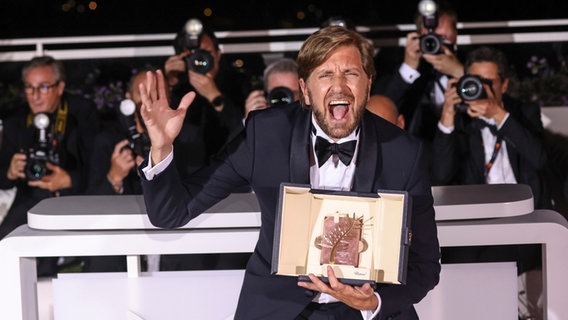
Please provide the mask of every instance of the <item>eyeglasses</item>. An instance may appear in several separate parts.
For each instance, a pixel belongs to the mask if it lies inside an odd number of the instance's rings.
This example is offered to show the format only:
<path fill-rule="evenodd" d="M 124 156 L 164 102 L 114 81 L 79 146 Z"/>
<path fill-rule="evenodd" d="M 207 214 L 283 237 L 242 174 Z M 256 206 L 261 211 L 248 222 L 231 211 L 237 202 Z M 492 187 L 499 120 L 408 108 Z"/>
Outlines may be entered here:
<path fill-rule="evenodd" d="M 59 81 L 56 81 L 56 82 L 50 85 L 51 84 L 41 84 L 37 86 L 34 86 L 30 84 L 25 84 L 24 87 L 24 92 L 27 94 L 34 94 L 36 90 L 38 90 L 40 94 L 47 94 L 52 88 L 56 87 L 59 83 Z"/>

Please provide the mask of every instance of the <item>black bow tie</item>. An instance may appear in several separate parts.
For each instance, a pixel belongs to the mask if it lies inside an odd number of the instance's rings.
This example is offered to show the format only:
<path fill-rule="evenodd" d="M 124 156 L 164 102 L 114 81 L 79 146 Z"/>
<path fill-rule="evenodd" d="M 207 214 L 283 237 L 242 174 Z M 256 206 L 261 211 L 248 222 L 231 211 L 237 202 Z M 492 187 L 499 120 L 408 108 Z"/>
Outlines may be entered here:
<path fill-rule="evenodd" d="M 473 120 L 472 124 L 474 128 L 479 129 L 487 128 L 490 129 L 490 130 L 493 135 L 497 135 L 498 131 L 497 126 L 493 124 L 489 124 L 489 123 L 479 118 L 477 118 Z"/>
<path fill-rule="evenodd" d="M 339 158 L 346 166 L 349 165 L 353 157 L 357 141 L 355 140 L 348 141 L 340 144 L 335 143 L 331 143 L 325 139 L 317 135 L 315 145 L 314 147 L 318 162 L 318 166 L 321 167 L 329 158 L 333 154 L 337 154 Z"/>

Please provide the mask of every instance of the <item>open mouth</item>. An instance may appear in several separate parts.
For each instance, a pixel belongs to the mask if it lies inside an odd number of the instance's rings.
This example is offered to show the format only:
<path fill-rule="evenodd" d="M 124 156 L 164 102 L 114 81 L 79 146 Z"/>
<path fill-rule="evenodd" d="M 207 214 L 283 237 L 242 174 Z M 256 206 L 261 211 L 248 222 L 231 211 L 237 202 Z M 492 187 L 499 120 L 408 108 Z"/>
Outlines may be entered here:
<path fill-rule="evenodd" d="M 349 111 L 349 107 L 350 105 L 349 101 L 345 99 L 340 99 L 342 100 L 332 100 L 328 105 L 328 109 L 332 119 L 337 120 L 342 120 L 346 118 Z"/>

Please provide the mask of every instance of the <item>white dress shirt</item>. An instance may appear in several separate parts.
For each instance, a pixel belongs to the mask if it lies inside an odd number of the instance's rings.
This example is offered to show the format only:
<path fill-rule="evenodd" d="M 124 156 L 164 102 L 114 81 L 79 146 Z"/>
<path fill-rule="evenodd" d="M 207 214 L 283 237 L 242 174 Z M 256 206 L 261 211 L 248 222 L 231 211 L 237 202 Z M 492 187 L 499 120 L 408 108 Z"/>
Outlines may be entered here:
<path fill-rule="evenodd" d="M 512 168 L 510 162 L 507 151 L 507 146 L 506 141 L 503 140 L 499 151 L 491 169 L 490 170 L 486 179 L 486 184 L 496 184 L 503 183 L 516 184 L 517 182 Z M 489 128 L 483 127 L 481 132 L 483 143 L 485 162 L 485 166 L 489 162 L 493 154 L 497 137 L 491 132 Z M 444 133 L 449 134 L 454 131 L 454 126 L 450 127 L 446 127 L 439 122 L 437 127 Z M 480 116 L 480 119 L 492 125 L 496 125 L 495 119 L 490 119 Z M 510 114 L 508 112 L 499 126 L 497 126 L 497 130 L 501 128 L 507 120 Z"/>

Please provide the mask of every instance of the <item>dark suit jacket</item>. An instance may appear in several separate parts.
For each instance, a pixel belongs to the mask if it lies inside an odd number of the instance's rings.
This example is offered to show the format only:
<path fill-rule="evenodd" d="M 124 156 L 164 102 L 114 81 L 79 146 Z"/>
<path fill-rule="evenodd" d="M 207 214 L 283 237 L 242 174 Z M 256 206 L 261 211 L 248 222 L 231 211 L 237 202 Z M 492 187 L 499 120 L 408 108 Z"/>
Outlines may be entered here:
<path fill-rule="evenodd" d="M 151 181 L 142 179 L 144 196 L 150 220 L 157 226 L 168 228 L 179 227 L 231 193 L 236 188 L 248 182 L 256 194 L 261 208 L 262 223 L 258 243 L 248 264 L 235 319 L 294 319 L 309 303 L 313 297 L 296 285 L 297 277 L 270 275 L 272 256 L 274 229 L 280 183 L 285 182 L 310 184 L 310 158 L 311 150 L 310 133 L 312 114 L 310 110 L 301 108 L 298 102 L 291 106 L 275 107 L 254 113 L 247 121 L 246 130 L 227 146 L 224 161 L 213 169 L 212 176 L 204 175 L 184 185 L 171 165 Z M 381 319 L 400 314 L 396 319 L 417 319 L 411 304 L 418 303 L 439 281 L 439 251 L 430 184 L 420 144 L 401 129 L 366 111 L 361 122 L 360 145 L 353 190 L 359 192 L 375 192 L 380 189 L 407 190 L 412 199 L 412 226 L 413 234 L 408 261 L 407 285 L 380 285 L 377 289 L 382 299 Z M 360 312 L 343 305 L 349 320 L 360 316 Z"/>
<path fill-rule="evenodd" d="M 510 116 L 498 132 L 506 143 L 507 153 L 517 182 L 529 185 L 534 195 L 535 208 L 551 208 L 548 191 L 544 183 L 543 176 L 547 157 L 545 145 L 544 132 L 540 116 L 540 109 L 538 105 L 530 103 L 523 103 L 504 94 L 503 100 L 505 109 L 509 112 Z M 462 113 L 456 113 L 455 130 L 450 134 L 444 134 L 438 129 L 433 146 L 433 178 L 437 184 L 484 184 L 485 153 L 483 147 L 480 129 L 476 127 L 468 116 Z"/>
<path fill-rule="evenodd" d="M 411 84 L 404 81 L 398 70 L 393 75 L 385 89 L 384 94 L 394 101 L 400 113 L 404 116 L 406 123 L 406 130 L 410 133 L 427 141 L 432 141 L 435 133 L 435 126 L 439 119 L 441 110 L 437 110 L 431 95 L 436 84 L 436 75 L 432 68 L 420 68 L 421 76 Z"/>

